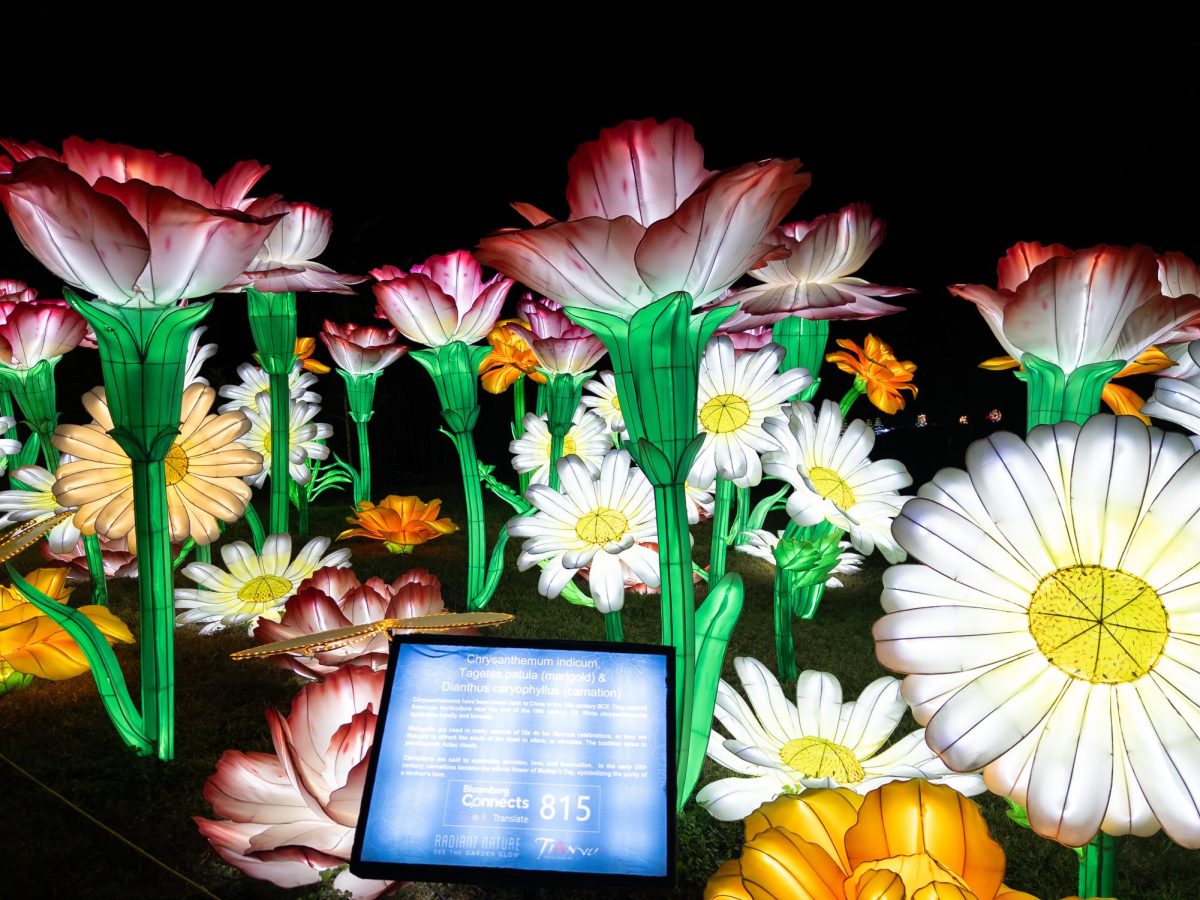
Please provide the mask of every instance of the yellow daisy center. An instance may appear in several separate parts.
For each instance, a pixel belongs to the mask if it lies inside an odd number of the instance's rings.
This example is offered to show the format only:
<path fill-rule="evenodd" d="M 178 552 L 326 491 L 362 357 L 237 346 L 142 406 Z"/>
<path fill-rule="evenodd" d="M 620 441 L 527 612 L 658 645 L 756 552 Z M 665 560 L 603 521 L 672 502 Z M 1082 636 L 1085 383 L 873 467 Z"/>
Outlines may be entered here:
<path fill-rule="evenodd" d="M 599 507 L 581 516 L 575 528 L 577 537 L 583 542 L 602 547 L 619 539 L 628 529 L 628 519 L 620 511 L 605 507 Z"/>
<path fill-rule="evenodd" d="M 577 453 L 577 444 L 575 439 L 572 435 L 568 434 L 564 436 L 563 451 L 563 456 L 570 455 Z"/>
<path fill-rule="evenodd" d="M 611 404 L 614 410 L 619 411 L 621 410 L 620 402 L 618 397 L 615 393 L 611 400 Z"/>
<path fill-rule="evenodd" d="M 238 599 L 248 603 L 259 605 L 268 606 L 287 595 L 292 590 L 293 586 L 289 580 L 276 575 L 262 575 L 251 578 L 237 592 Z"/>
<path fill-rule="evenodd" d="M 831 501 L 839 508 L 843 510 L 851 508 L 855 502 L 854 494 L 848 484 L 835 470 L 824 467 L 817 466 L 808 469 L 808 477 L 817 493 L 822 497 Z"/>
<path fill-rule="evenodd" d="M 711 398 L 702 407 L 699 416 L 700 422 L 706 431 L 716 434 L 729 433 L 744 427 L 750 418 L 750 406 L 743 397 L 733 394 L 721 394 Z"/>
<path fill-rule="evenodd" d="M 271 431 L 268 429 L 263 432 L 262 445 L 265 452 L 270 453 L 272 448 L 272 438 Z"/>
<path fill-rule="evenodd" d="M 189 462 L 186 454 L 178 444 L 173 444 L 168 451 L 164 459 L 165 481 L 166 485 L 171 486 L 183 480 L 187 475 L 189 467 Z"/>
<path fill-rule="evenodd" d="M 828 778 L 840 785 L 853 785 L 864 781 L 866 774 L 856 756 L 849 748 L 819 737 L 810 736 L 789 741 L 780 750 L 780 761 L 805 777 L 813 779 Z"/>
<path fill-rule="evenodd" d="M 1098 684 L 1115 684 L 1135 681 L 1151 671 L 1163 653 L 1169 632 L 1167 611 L 1157 593 L 1140 578 L 1118 570 L 1096 565 L 1076 565 L 1056 570 L 1041 580 L 1032 596 L 1028 612 L 1029 629 L 1039 649 L 1051 663 L 1072 677 Z"/>

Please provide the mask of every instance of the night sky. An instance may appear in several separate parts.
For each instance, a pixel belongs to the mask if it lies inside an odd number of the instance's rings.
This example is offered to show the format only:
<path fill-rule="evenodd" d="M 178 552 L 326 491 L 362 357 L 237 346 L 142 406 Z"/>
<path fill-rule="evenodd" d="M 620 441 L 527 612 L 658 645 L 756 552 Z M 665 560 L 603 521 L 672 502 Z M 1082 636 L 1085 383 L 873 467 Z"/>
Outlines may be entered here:
<path fill-rule="evenodd" d="M 565 212 L 566 164 L 576 145 L 625 118 L 680 116 L 694 125 L 711 169 L 771 156 L 797 156 L 814 180 L 788 220 L 812 218 L 854 201 L 867 201 L 888 224 L 887 240 L 860 274 L 875 282 L 918 288 L 900 316 L 833 326 L 833 338 L 876 332 L 917 365 L 920 394 L 899 421 L 923 410 L 937 423 L 970 414 L 972 427 L 923 439 L 918 460 L 895 450 L 920 476 L 961 460 L 961 443 L 991 407 L 1000 407 L 1013 428 L 1023 422 L 1023 390 L 1011 375 L 981 372 L 977 362 L 1002 352 L 972 305 L 945 291 L 950 282 L 994 282 L 996 259 L 1018 239 L 1072 245 L 1138 243 L 1199 256 L 1195 73 L 1190 58 L 1163 43 L 1176 28 L 1169 22 L 1082 19 L 1051 30 L 993 13 L 993 22 L 973 23 L 970 39 L 914 47 L 895 37 L 868 43 L 841 29 L 806 29 L 792 20 L 778 47 L 756 52 L 758 35 L 738 34 L 736 47 L 715 48 L 721 26 L 710 23 L 706 46 L 682 41 L 656 60 L 643 42 L 630 41 L 605 63 L 578 48 L 534 48 L 478 31 L 477 46 L 417 49 L 432 36 L 418 30 L 379 44 L 308 46 L 292 61 L 264 50 L 199 59 L 192 66 L 152 65 L 140 53 L 112 53 L 39 80 L 36 90 L 5 89 L 0 127 L 7 134 L 56 146 L 70 133 L 181 153 L 214 179 L 238 159 L 255 158 L 273 167 L 257 189 L 334 210 L 334 240 L 320 260 L 344 272 L 362 272 L 387 262 L 406 267 L 432 253 L 472 247 L 484 233 L 521 222 L 507 202 L 524 199 L 557 214 Z M 457 480 L 453 453 L 436 428 L 433 386 L 414 362 L 403 359 L 382 377 L 372 431 L 381 487 L 400 488 L 404 479 Z M 222 348 L 209 380 L 228 380 L 251 349 L 238 296 L 222 295 L 208 324 Z M 366 289 L 360 298 L 301 296 L 301 333 L 314 335 L 323 317 L 368 322 L 375 304 Z M 0 277 L 21 277 L 50 297 L 61 292 L 0 220 Z M 506 439 L 509 398 L 484 395 L 480 455 L 499 462 Z M 99 383 L 97 360 L 82 350 L 63 363 L 64 393 Z M 321 382 L 336 447 L 343 439 L 341 382 L 332 374 Z M 827 367 L 829 393 L 840 396 L 850 378 Z M 83 411 L 63 397 L 64 419 L 78 419 Z M 976 42 L 997 27 L 1007 34 L 985 46 Z M 770 31 L 771 19 L 759 17 L 755 29 Z M 858 415 L 876 414 L 860 401 Z"/>

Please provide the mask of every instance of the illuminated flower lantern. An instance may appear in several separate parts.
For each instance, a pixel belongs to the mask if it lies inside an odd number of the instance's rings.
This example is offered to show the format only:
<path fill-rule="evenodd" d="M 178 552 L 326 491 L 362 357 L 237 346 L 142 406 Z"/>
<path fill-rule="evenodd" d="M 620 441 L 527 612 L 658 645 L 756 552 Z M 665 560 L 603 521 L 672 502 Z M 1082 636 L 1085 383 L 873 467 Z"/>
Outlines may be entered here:
<path fill-rule="evenodd" d="M 373 287 L 380 311 L 404 337 L 427 348 L 409 353 L 432 377 L 440 402 L 446 430 L 458 453 L 467 507 L 468 552 L 467 609 L 480 609 L 489 599 L 484 592 L 486 565 L 486 528 L 473 431 L 478 415 L 477 373 L 490 348 L 476 345 L 491 332 L 514 281 L 498 274 L 485 282 L 479 262 L 465 250 L 445 255 L 435 255 L 406 272 L 391 265 L 371 271 L 378 282 Z"/>
<path fill-rule="evenodd" d="M 512 433 L 515 439 L 524 437 L 524 420 L 526 416 L 526 401 L 525 380 L 527 376 L 539 385 L 538 404 L 539 410 L 544 400 L 541 391 L 547 377 L 538 371 L 538 362 L 523 334 L 518 331 L 509 330 L 509 326 L 514 324 L 525 325 L 518 319 L 500 319 L 486 338 L 492 351 L 479 363 L 480 385 L 489 393 L 500 394 L 512 387 L 513 410 Z M 521 493 L 528 489 L 530 478 L 528 472 L 519 472 L 519 481 Z"/>
<path fill-rule="evenodd" d="M 32 301 L 37 297 L 37 290 L 28 287 L 25 282 L 15 279 L 0 279 L 0 309 L 9 310 L 16 304 Z M 15 427 L 14 410 L 11 393 L 0 384 L 0 419 L 13 419 L 12 424 L 8 424 L 3 431 L 5 439 L 15 441 L 19 438 Z M 0 173 L 5 173 L 11 170 L 11 160 L 0 154 Z M 22 462 L 15 462 L 8 468 L 19 466 Z M 6 458 L 5 464 L 9 465 Z"/>
<path fill-rule="evenodd" d="M 550 300 L 527 295 L 518 305 L 518 314 L 529 324 L 509 323 L 509 330 L 527 342 L 537 363 L 539 372 L 548 380 L 545 390 L 547 398 L 544 404 L 550 438 L 548 474 L 550 487 L 557 488 L 557 461 L 564 453 L 568 434 L 576 420 L 581 403 L 583 386 L 593 374 L 591 369 L 605 353 L 603 343 L 588 330 L 572 322 L 562 311 L 561 305 Z M 522 490 L 526 489 L 529 483 L 522 479 Z"/>
<path fill-rule="evenodd" d="M 344 867 L 349 861 L 386 673 L 359 666 L 348 666 L 319 683 L 306 685 L 297 695 L 286 718 L 272 709 L 266 712 L 274 753 L 226 751 L 205 783 L 204 796 L 220 819 L 193 818 L 200 831 L 224 861 L 247 874 L 286 888 L 318 883 L 326 870 Z M 333 888 L 347 892 L 357 900 L 370 900 L 397 889 L 395 882 L 360 879 L 345 869 L 332 879 Z"/>
<path fill-rule="evenodd" d="M 215 415 L 209 412 L 217 394 L 212 388 L 196 383 L 183 392 L 180 428 L 165 456 L 166 530 L 172 543 L 192 539 L 199 545 L 209 545 L 220 536 L 220 522 L 231 523 L 240 519 L 252 495 L 243 478 L 258 476 L 263 469 L 263 457 L 238 443 L 251 424 L 240 411 Z M 101 533 L 108 539 L 128 539 L 131 550 L 138 550 L 132 462 L 112 434 L 115 425 L 105 389 L 97 388 L 82 397 L 85 408 L 93 417 L 92 424 L 59 426 L 53 438 L 55 446 L 73 458 L 58 468 L 53 491 L 61 506 L 76 508 L 74 524 L 85 535 Z"/>
<path fill-rule="evenodd" d="M 785 354 L 783 348 L 775 344 L 736 356 L 733 340 L 720 335 L 708 343 L 700 365 L 697 400 L 698 427 L 705 441 L 693 464 L 692 478 L 699 484 L 715 484 L 715 503 L 709 577 L 715 582 L 724 575 L 725 569 L 730 508 L 735 488 L 750 488 L 760 483 L 763 475 L 760 455 L 776 449 L 776 444 L 763 428 L 768 419 L 783 419 L 783 405 L 789 397 L 799 394 L 812 382 L 811 374 L 802 369 L 777 372 Z"/>
<path fill-rule="evenodd" d="M 388 583 L 374 576 L 362 584 L 350 568 L 323 568 L 301 583 L 296 592 L 286 603 L 282 617 L 278 622 L 260 620 L 253 637 L 261 644 L 287 640 L 330 630 L 368 624 L 385 619 L 405 619 L 445 612 L 440 581 L 424 569 L 412 569 Z M 389 657 L 389 639 L 387 634 L 376 634 L 364 643 L 349 643 L 344 646 L 315 652 L 311 655 L 287 654 L 274 657 L 276 663 L 308 679 L 320 679 L 345 666 L 363 666 L 375 671 L 385 670 Z"/>
<path fill-rule="evenodd" d="M 260 554 L 256 554 L 251 546 L 240 541 L 222 545 L 220 551 L 227 570 L 205 562 L 192 562 L 182 570 L 182 574 L 197 584 L 199 589 L 176 589 L 174 593 L 178 624 L 200 624 L 202 634 L 210 634 L 230 626 L 247 625 L 252 628 L 261 620 L 279 621 L 286 601 L 295 594 L 301 583 L 322 568 L 348 566 L 351 553 L 347 548 L 326 554 L 331 539 L 324 537 L 311 539 L 293 558 L 291 536 L 285 534 L 267 536 Z"/>
<path fill-rule="evenodd" d="M 926 744 L 921 728 L 885 747 L 909 707 L 900 696 L 900 680 L 885 676 L 870 683 L 856 702 L 842 703 L 841 685 L 832 674 L 810 670 L 799 673 L 795 703 L 787 699 L 773 674 L 759 661 L 744 656 L 735 660 L 735 668 L 750 704 L 722 680 L 714 715 L 731 737 L 713 729 L 708 748 L 709 758 L 740 776 L 712 781 L 697 794 L 697 802 L 718 820 L 742 820 L 775 797 L 814 788 L 846 787 L 862 795 L 892 780 L 916 778 L 943 783 L 968 796 L 984 792 L 985 786 L 979 775 L 964 775 L 951 771 Z"/>
<path fill-rule="evenodd" d="M 307 203 L 283 203 L 276 195 L 246 201 L 240 208 L 257 215 L 282 215 L 282 219 L 240 277 L 225 289 L 246 291 L 250 325 L 258 352 L 256 356 L 269 377 L 271 397 L 282 398 L 287 394 L 290 377 L 306 345 L 297 339 L 295 292 L 302 291 L 354 294 L 352 285 L 368 280 L 366 276 L 342 275 L 313 260 L 326 249 L 332 233 L 332 213 Z M 282 402 L 270 406 L 272 455 L 270 461 L 270 532 L 281 533 L 288 531 L 289 503 L 290 411 Z"/>
<path fill-rule="evenodd" d="M 914 398 L 918 390 L 912 383 L 912 374 L 917 368 L 913 362 L 898 360 L 890 346 L 873 335 L 868 334 L 863 348 L 851 340 L 839 339 L 836 343 L 844 350 L 828 354 L 825 361 L 834 363 L 839 370 L 855 376 L 852 387 L 840 404 L 844 418 L 858 396 L 865 394 L 870 402 L 883 412 L 892 415 L 905 407 L 904 392 L 910 392 Z"/>
<path fill-rule="evenodd" d="M 44 518 L 68 511 L 74 512 L 76 508 L 63 506 L 52 491 L 57 476 L 41 466 L 27 465 L 10 472 L 13 482 L 20 485 L 19 489 L 0 491 L 0 508 L 3 512 L 0 522 L 0 528 L 15 524 Z M 52 552 L 60 554 L 70 554 L 83 536 L 71 517 L 55 525 L 48 533 L 45 541 Z M 70 462 L 74 457 L 66 456 L 61 462 Z"/>
<path fill-rule="evenodd" d="M 845 789 L 823 789 L 782 796 L 760 808 L 745 820 L 745 843 L 741 856 L 725 863 L 709 878 L 704 900 L 791 900 L 797 898 L 832 900 L 1038 900 L 1031 895 L 1003 885 L 1006 862 L 1002 848 L 991 836 L 977 806 L 950 788 L 920 780 L 887 783 L 864 796 Z"/>
<path fill-rule="evenodd" d="M 365 500 L 353 515 L 345 520 L 356 527 L 341 532 L 336 539 L 343 540 L 352 537 L 362 537 L 383 542 L 390 553 L 411 553 L 414 547 L 459 529 L 448 517 L 438 518 L 442 500 L 436 499 L 426 503 L 415 496 L 388 495 L 377 505 Z"/>
<path fill-rule="evenodd" d="M 387 329 L 350 323 L 340 325 L 325 319 L 320 337 L 333 359 L 339 375 L 345 382 L 351 417 L 355 424 L 359 463 L 354 499 L 356 506 L 371 497 L 371 472 L 369 443 L 367 425 L 374 413 L 373 407 L 376 381 L 385 369 L 406 354 L 409 348 L 398 343 L 398 332 L 391 328 Z"/>
<path fill-rule="evenodd" d="M 905 558 L 891 533 L 892 522 L 905 500 L 898 492 L 913 482 L 905 466 L 896 460 L 870 460 L 875 435 L 863 420 L 854 420 L 843 430 L 843 417 L 839 405 L 826 399 L 819 414 L 803 400 L 791 403 L 786 421 L 772 419 L 764 426 L 779 448 L 763 456 L 764 473 L 788 482 L 793 489 L 786 508 L 791 521 L 778 550 L 774 601 L 777 668 L 786 681 L 797 675 L 791 617 L 812 618 L 822 597 L 829 572 L 838 565 L 841 534 L 847 533 L 854 548 L 868 556 L 877 548 L 892 563 Z"/>
<path fill-rule="evenodd" d="M 1200 315 L 1200 297 L 1192 293 L 1169 297 L 1160 281 L 1158 260 L 1149 248 L 1138 246 L 1130 248 L 1102 245 L 1075 252 L 1061 245 L 1021 243 L 1011 248 L 999 262 L 997 288 L 965 284 L 951 285 L 950 292 L 975 304 L 1007 354 L 1020 363 L 1028 394 L 1028 427 L 1066 420 L 1081 423 L 1098 409 L 1101 393 L 1109 380 L 1154 344 L 1180 337 L 1179 329 Z"/>
<path fill-rule="evenodd" d="M 566 455 L 574 455 L 592 471 L 597 472 L 605 456 L 612 448 L 610 434 L 601 418 L 593 413 L 587 412 L 579 405 L 572 418 L 568 420 L 568 428 L 558 444 L 546 417 L 527 413 L 523 422 L 523 435 L 509 444 L 509 449 L 513 456 L 512 466 L 519 474 L 527 476 L 530 484 L 548 484 L 553 488 L 558 489 L 557 461 Z"/>
<path fill-rule="evenodd" d="M 880 245 L 886 233 L 885 222 L 874 217 L 868 204 L 856 203 L 808 222 L 798 221 L 781 226 L 774 236 L 783 249 L 747 274 L 763 283 L 736 291 L 730 299 L 742 308 L 725 326 L 726 330 L 738 332 L 773 324 L 773 340 L 785 348 L 784 369 L 806 368 L 815 379 L 800 398 L 810 400 L 820 386 L 819 372 L 832 320 L 864 320 L 902 312 L 904 308 L 881 302 L 880 297 L 894 297 L 914 293 L 913 289 L 872 284 L 855 275 Z"/>
<path fill-rule="evenodd" d="M 1180 845 L 1200 848 L 1200 742 L 1194 724 L 1199 718 L 1200 623 L 1196 622 L 1194 574 L 1200 527 L 1200 461 L 1186 437 L 1149 428 L 1133 417 L 1095 416 L 1081 426 L 1068 422 L 1037 427 L 1024 439 L 1001 431 L 969 447 L 965 470 L 943 469 L 906 504 L 892 527 L 897 541 L 921 564 L 892 567 L 885 573 L 882 603 L 887 614 L 874 625 L 877 658 L 891 670 L 906 675 L 902 689 L 931 746 L 953 770 L 982 769 L 989 789 L 1025 806 L 1034 831 L 1074 847 L 1087 844 L 1099 833 L 1148 835 L 1161 828 Z M 1106 840 L 1088 846 L 1081 878 L 1102 894 L 1113 894 Z"/>
<path fill-rule="evenodd" d="M 69 137 L 60 154 L 36 144 L 2 143 L 15 162 L 8 174 L 0 175 L 0 198 L 23 245 L 68 286 L 96 295 L 93 302 L 68 292 L 67 300 L 95 329 L 117 442 L 131 461 L 140 577 L 142 705 L 137 714 L 128 695 L 105 702 L 124 738 L 141 750 L 168 759 L 173 755 L 173 617 L 165 460 L 178 427 L 188 339 L 192 330 L 210 309 L 210 304 L 178 305 L 183 301 L 206 296 L 226 286 L 248 267 L 281 217 L 277 214 L 261 216 L 241 210 L 248 192 L 266 169 L 253 162 L 239 163 L 213 185 L 184 157 Z"/>
<path fill-rule="evenodd" d="M 703 166 L 703 151 L 686 122 L 630 121 L 602 132 L 598 140 L 580 146 L 568 167 L 569 221 L 559 222 L 529 206 L 518 207 L 534 227 L 495 234 L 480 241 L 480 259 L 560 304 L 569 317 L 598 336 L 611 356 L 631 454 L 654 487 L 662 578 L 662 640 L 675 648 L 678 674 L 676 704 L 678 803 L 685 803 L 697 776 L 707 733 L 692 728 L 693 715 L 707 723 L 716 684 L 717 644 L 697 648 L 690 540 L 683 486 L 703 439 L 697 440 L 696 406 L 698 371 L 704 346 L 734 307 L 693 314 L 693 310 L 714 300 L 779 246 L 771 233 L 810 182 L 795 160 L 772 159 L 714 174 Z M 708 602 L 737 594 L 715 586 Z M 730 601 L 724 612 L 735 619 L 740 605 Z"/>

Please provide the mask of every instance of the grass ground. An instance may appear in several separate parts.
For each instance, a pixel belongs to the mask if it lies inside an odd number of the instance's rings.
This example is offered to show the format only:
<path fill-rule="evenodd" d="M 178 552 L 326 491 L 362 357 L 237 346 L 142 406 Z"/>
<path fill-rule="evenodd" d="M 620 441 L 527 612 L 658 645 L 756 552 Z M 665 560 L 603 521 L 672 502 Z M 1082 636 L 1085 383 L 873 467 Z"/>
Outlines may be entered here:
<path fill-rule="evenodd" d="M 61 683 L 44 682 L 0 698 L 0 776 L 5 814 L 3 844 L 6 856 L 0 898 L 191 898 L 204 894 L 121 843 L 16 770 L 14 764 L 157 859 L 221 898 L 331 898 L 339 895 L 328 886 L 286 891 L 247 877 L 224 864 L 197 833 L 190 817 L 211 814 L 199 791 L 224 749 L 271 750 L 262 710 L 270 706 L 286 710 L 301 681 L 267 662 L 231 662 L 229 653 L 251 642 L 242 631 L 201 638 L 194 628 L 177 632 L 177 759 L 170 764 L 139 758 L 120 742 L 103 713 L 94 684 L 88 676 Z M 814 621 L 794 623 L 800 667 L 828 670 L 838 676 L 849 699 L 883 672 L 874 657 L 869 627 L 877 617 L 882 564 L 874 560 L 860 575 L 849 577 L 845 589 L 829 592 Z M 1182 900 L 1200 897 L 1200 857 L 1159 836 L 1147 839 L 1128 838 L 1121 841 L 1119 896 L 1124 900 Z M 1009 822 L 1001 800 L 987 795 L 979 798 L 992 829 L 1009 856 L 1007 883 L 1047 899 L 1075 893 L 1075 854 Z M 542 598 L 536 592 L 536 574 L 515 572 L 516 547 L 509 545 L 510 564 L 491 607 L 517 616 L 501 633 L 515 637 L 603 639 L 603 620 L 593 611 Z M 679 818 L 679 897 L 699 897 L 709 873 L 740 848 L 740 824 L 719 824 L 691 803 Z M 389 579 L 412 566 L 424 566 L 442 579 L 447 606 L 462 609 L 465 537 L 461 532 L 420 548 L 411 556 L 388 556 L 375 545 L 355 541 L 354 568 L 362 579 L 377 574 Z M 770 570 L 762 561 L 732 553 L 730 568 L 743 574 L 747 588 L 745 610 L 732 640 L 725 673 L 732 678 L 732 657 L 748 654 L 773 664 Z M 630 597 L 624 615 L 626 637 L 634 642 L 658 641 L 658 598 Z M 400 896 L 408 898 L 520 897 L 522 893 L 487 887 L 412 884 Z M 113 608 L 136 630 L 135 584 L 113 582 Z M 335 534 L 345 510 L 331 504 L 313 509 L 313 533 Z M 460 490 L 447 486 L 440 489 L 448 513 L 461 521 Z M 133 684 L 137 648 L 119 647 L 117 652 Z M 697 559 L 707 554 L 707 533 L 703 526 L 696 533 Z M 492 533 L 506 513 L 494 504 L 487 509 Z M 546 891 L 543 896 L 591 898 L 597 894 Z M 708 762 L 700 784 L 721 776 Z M 31 553 L 17 563 L 22 571 L 38 564 Z M 424 499 L 439 495 L 438 490 L 422 488 Z M 916 726 L 908 720 L 897 734 Z"/>

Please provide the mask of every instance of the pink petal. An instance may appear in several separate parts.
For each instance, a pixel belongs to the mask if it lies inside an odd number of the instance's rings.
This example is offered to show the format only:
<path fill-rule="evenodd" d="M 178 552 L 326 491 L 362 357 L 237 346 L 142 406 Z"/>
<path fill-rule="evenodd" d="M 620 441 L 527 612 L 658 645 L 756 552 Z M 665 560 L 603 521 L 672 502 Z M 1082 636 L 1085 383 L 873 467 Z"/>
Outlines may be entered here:
<path fill-rule="evenodd" d="M 477 257 L 484 263 L 567 306 L 586 306 L 619 312 L 648 305 L 656 298 L 643 281 L 634 264 L 634 255 L 646 231 L 635 219 L 627 216 L 612 220 L 595 217 L 523 230 L 497 233 L 480 240 Z"/>
<path fill-rule="evenodd" d="M 35 302 L 22 304 L 9 315 L 5 324 L 0 326 L 0 334 L 10 347 L 12 362 L 18 366 L 31 367 L 40 361 L 60 356 L 78 346 L 88 332 L 85 320 L 73 310 L 52 304 Z"/>
<path fill-rule="evenodd" d="M 93 186 L 103 177 L 119 183 L 135 180 L 166 189 L 176 195 L 207 207 L 217 206 L 212 185 L 204 178 L 199 167 L 182 156 L 135 148 L 100 140 L 86 141 L 74 136 L 66 139 L 63 144 L 63 161 Z"/>
<path fill-rule="evenodd" d="M 351 568 L 327 566 L 315 571 L 313 575 L 301 582 L 298 587 L 298 593 L 310 588 L 321 591 L 335 600 L 339 600 L 350 591 L 362 585 Z"/>
<path fill-rule="evenodd" d="M 225 862 L 254 878 L 267 881 L 284 888 L 291 888 L 315 883 L 320 880 L 320 871 L 340 865 L 345 861 L 299 847 L 292 847 L 262 855 L 249 855 L 247 832 L 251 830 L 244 824 L 210 820 L 195 816 L 194 820 L 199 830 Z M 248 846 L 238 849 L 243 843 Z"/>
<path fill-rule="evenodd" d="M 326 249 L 332 232 L 332 217 L 330 212 L 307 203 L 277 203 L 271 208 L 270 213 L 287 213 L 265 242 L 259 256 L 263 259 L 289 263 L 313 260 Z"/>
<path fill-rule="evenodd" d="M 1120 248 L 1103 245 L 1076 252 L 1073 256 L 1052 258 L 1032 271 L 1028 280 L 1018 288 L 1015 300 L 1004 309 L 1004 331 L 1015 346 L 1056 363 L 1067 372 L 1087 363 L 1131 358 L 1178 325 L 1200 313 L 1200 298 L 1188 294 L 1176 299 L 1162 297 L 1156 257 L 1147 247 Z"/>
<path fill-rule="evenodd" d="M 882 242 L 887 230 L 882 220 L 874 218 L 867 203 L 850 204 L 834 214 L 818 217 L 795 244 L 784 265 L 794 278 L 810 281 L 830 282 L 840 277 L 854 274 L 862 267 Z M 768 263 L 766 268 L 770 268 L 779 263 Z M 756 278 L 759 272 L 750 272 Z"/>
<path fill-rule="evenodd" d="M 214 190 L 214 205 L 219 208 L 247 210 L 248 202 L 246 195 L 269 170 L 270 166 L 260 165 L 256 160 L 239 161 L 217 181 Z"/>
<path fill-rule="evenodd" d="M 514 202 L 509 205 L 529 223 L 534 226 L 538 226 L 556 221 L 553 217 L 543 211 L 539 208 L 531 204 L 520 202 Z"/>
<path fill-rule="evenodd" d="M 1061 244 L 1043 245 L 1036 242 L 1020 242 L 1010 248 L 998 263 L 997 272 L 998 278 L 997 285 L 1000 290 L 1016 291 L 1019 286 L 1025 282 L 1036 267 L 1053 258 L 1071 256 L 1073 251 Z"/>
<path fill-rule="evenodd" d="M 462 316 L 483 289 L 482 272 L 479 262 L 467 251 L 461 250 L 445 255 L 435 255 L 428 258 L 421 266 L 413 268 L 413 272 L 419 271 L 434 282 L 448 296 L 454 299 Z"/>
<path fill-rule="evenodd" d="M 315 263 L 296 263 L 289 267 L 277 268 L 264 273 L 254 272 L 246 273 L 249 281 L 261 292 L 316 292 L 355 295 L 352 286 L 369 280 L 366 276 L 337 273 L 325 266 Z"/>
<path fill-rule="evenodd" d="M 687 291 L 698 305 L 713 299 L 746 272 L 772 248 L 771 233 L 807 187 L 812 176 L 799 172 L 797 160 L 771 160 L 761 163 L 751 163 L 721 175 L 689 198 L 676 213 L 650 227 L 636 252 L 636 267 L 656 298 L 677 291 Z"/>
<path fill-rule="evenodd" d="M 150 237 L 151 261 L 137 286 L 152 304 L 161 305 L 185 299 L 210 295 L 246 269 L 279 217 L 254 218 L 236 211 L 208 209 L 162 188 L 140 181 L 121 183 L 103 177 L 96 185 L 96 190 L 120 200 Z"/>
<path fill-rule="evenodd" d="M 1008 355 L 1019 360 L 1024 351 L 1013 342 L 1005 333 L 1004 320 L 1004 309 L 1015 300 L 1015 295 L 1009 291 L 999 291 L 983 285 L 967 284 L 958 284 L 947 287 L 951 294 L 975 303 L 980 313 Z"/>
<path fill-rule="evenodd" d="M 410 274 L 409 272 L 393 265 L 386 265 L 369 271 L 370 276 L 379 281 L 387 281 L 396 278 L 404 277 Z"/>
<path fill-rule="evenodd" d="M 445 293 L 434 281 L 422 274 L 418 273 L 375 284 L 372 288 L 380 309 L 391 323 L 409 340 L 429 346 L 439 346 L 455 340 L 459 313 L 453 298 Z"/>
<path fill-rule="evenodd" d="M 704 168 L 702 148 L 695 139 L 692 126 L 676 118 L 660 124 L 652 119 L 625 122 L 613 128 L 602 130 L 599 139 L 580 146 L 568 165 L 569 179 L 567 194 L 571 221 L 594 216 L 613 220 L 628 215 L 646 227 L 673 214 L 713 173 Z"/>
<path fill-rule="evenodd" d="M 298 818 L 310 818 L 310 810 L 274 754 L 228 750 L 218 760 L 215 772 L 204 782 L 203 795 L 216 814 L 242 822 L 252 822 L 266 825 L 294 821 Z"/>
<path fill-rule="evenodd" d="M 58 162 L 62 161 L 61 154 L 35 141 L 23 142 L 14 141 L 10 139 L 0 138 L 0 145 L 11 155 L 13 163 L 18 163 L 37 158 L 44 157 Z"/>
<path fill-rule="evenodd" d="M 118 201 L 96 192 L 79 176 L 61 164 L 42 157 L 16 166 L 12 174 L 0 177 L 0 198 L 23 245 L 56 276 L 71 285 L 88 291 L 108 301 L 124 304 L 134 295 L 134 286 L 150 259 L 150 242 L 142 229 Z"/>
<path fill-rule="evenodd" d="M 459 303 L 461 318 L 455 337 L 469 344 L 483 340 L 494 328 L 504 302 L 513 285 L 512 279 L 498 277 L 488 284 L 483 291 L 465 311 Z"/>

